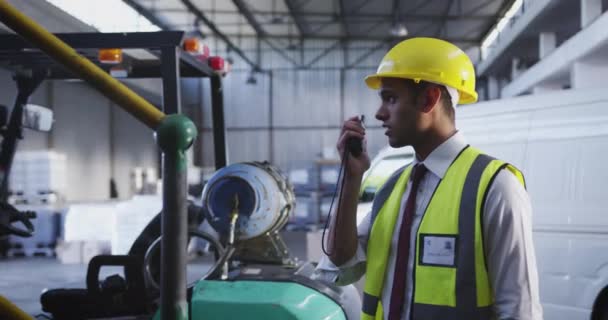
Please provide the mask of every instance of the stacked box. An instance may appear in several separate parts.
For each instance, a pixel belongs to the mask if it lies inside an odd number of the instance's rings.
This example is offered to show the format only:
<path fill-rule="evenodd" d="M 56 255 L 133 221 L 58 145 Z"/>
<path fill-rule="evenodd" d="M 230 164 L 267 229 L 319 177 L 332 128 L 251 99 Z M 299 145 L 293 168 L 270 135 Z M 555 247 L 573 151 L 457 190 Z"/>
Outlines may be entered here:
<path fill-rule="evenodd" d="M 113 231 L 115 228 L 115 218 L 118 202 L 103 202 L 101 203 L 90 203 L 74 204 L 70 205 L 67 211 L 64 224 L 64 239 L 66 242 L 75 241 L 111 241 Z"/>
<path fill-rule="evenodd" d="M 310 193 L 313 187 L 310 180 L 310 169 L 293 169 L 288 172 L 288 179 L 294 188 L 295 195 L 301 195 Z"/>
<path fill-rule="evenodd" d="M 73 241 L 59 242 L 56 249 L 57 259 L 63 264 L 88 264 L 92 258 L 98 255 L 106 255 L 110 254 L 110 241 L 94 241 Z"/>
<path fill-rule="evenodd" d="M 59 195 L 64 195 L 67 187 L 67 158 L 64 154 L 48 150 L 40 151 L 24 151 L 16 153 L 13 163 L 10 175 L 10 189 L 13 194 L 18 194 L 25 202 L 29 203 L 52 202 L 54 198 L 46 196 L 50 194 Z"/>
<path fill-rule="evenodd" d="M 56 247 L 56 255 L 59 261 L 63 264 L 81 264 L 83 260 L 82 249 L 84 241 L 60 241 Z"/>
<path fill-rule="evenodd" d="M 340 164 L 323 164 L 325 165 L 320 165 L 315 169 L 313 174 L 311 171 L 311 176 L 313 177 L 312 182 L 321 193 L 325 196 L 332 194 L 335 192 L 338 179 L 340 171 Z"/>
<path fill-rule="evenodd" d="M 289 171 L 288 179 L 294 187 L 294 190 L 297 195 L 304 195 L 309 194 L 312 192 L 321 192 L 324 196 L 334 193 L 340 170 L 340 167 L 339 163 L 332 162 L 325 164 L 321 164 L 305 169 L 294 169 Z"/>
<path fill-rule="evenodd" d="M 11 168 L 9 184 L 11 193 L 18 195 L 24 195 L 26 188 L 26 183 L 27 179 L 26 177 L 27 173 L 26 166 L 26 161 L 27 155 L 23 153 L 16 153 L 14 157 L 12 166 Z"/>
<path fill-rule="evenodd" d="M 53 256 L 55 247 L 57 242 L 62 236 L 62 220 L 65 215 L 66 209 L 62 207 L 57 207 L 49 205 L 16 205 L 16 208 L 21 211 L 36 211 L 37 217 L 31 220 L 34 227 L 34 232 L 32 236 L 27 238 L 19 237 L 12 235 L 9 238 L 10 248 L 8 254 L 12 256 Z M 16 225 L 19 228 L 24 228 L 20 223 Z"/>
<path fill-rule="evenodd" d="M 54 151 L 31 151 L 29 161 L 26 165 L 27 189 L 26 194 L 31 194 L 33 195 L 49 193 L 65 194 L 67 173 L 67 157 L 63 154 L 58 153 Z"/>
<path fill-rule="evenodd" d="M 159 193 L 157 189 L 159 180 L 157 176 L 157 169 L 152 167 L 134 167 L 131 171 L 131 192 L 134 194 L 154 194 Z"/>
<path fill-rule="evenodd" d="M 307 195 L 300 195 L 296 196 L 296 205 L 295 209 L 292 213 L 288 222 L 290 229 L 300 229 L 304 228 L 313 229 L 322 228 L 326 221 L 332 200 L 332 196 L 325 196 L 319 199 L 319 193 L 313 192 Z M 335 211 L 337 203 L 337 198 L 334 204 L 334 208 L 331 210 Z"/>
<path fill-rule="evenodd" d="M 145 227 L 162 209 L 162 196 L 152 195 L 139 195 L 133 197 L 131 200 L 122 202 L 118 204 L 114 218 L 113 228 L 111 236 L 111 248 L 112 254 L 127 254 L 133 243 L 137 237 Z"/>
<path fill-rule="evenodd" d="M 112 235 L 115 229 L 115 218 L 117 210 L 118 202 L 102 202 L 100 203 L 89 203 L 73 204 L 68 207 L 63 224 L 63 239 L 59 241 L 55 251 L 58 258 L 63 264 L 78 263 L 85 264 L 89 262 L 92 257 L 101 254 L 110 254 L 111 250 L 111 243 Z"/>

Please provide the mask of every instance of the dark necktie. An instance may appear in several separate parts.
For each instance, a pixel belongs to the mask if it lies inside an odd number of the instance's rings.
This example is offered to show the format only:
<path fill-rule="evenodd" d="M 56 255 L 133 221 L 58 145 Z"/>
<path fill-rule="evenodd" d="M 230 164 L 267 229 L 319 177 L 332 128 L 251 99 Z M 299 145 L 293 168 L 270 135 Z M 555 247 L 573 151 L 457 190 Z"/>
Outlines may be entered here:
<path fill-rule="evenodd" d="M 393 281 L 393 287 L 391 292 L 389 316 L 388 320 L 397 320 L 401 319 L 405 295 L 406 276 L 409 257 L 411 232 L 412 223 L 416 208 L 416 197 L 418 188 L 421 181 L 427 171 L 426 167 L 422 164 L 418 164 L 413 168 L 410 192 L 405 207 L 398 238 L 397 251 Z"/>

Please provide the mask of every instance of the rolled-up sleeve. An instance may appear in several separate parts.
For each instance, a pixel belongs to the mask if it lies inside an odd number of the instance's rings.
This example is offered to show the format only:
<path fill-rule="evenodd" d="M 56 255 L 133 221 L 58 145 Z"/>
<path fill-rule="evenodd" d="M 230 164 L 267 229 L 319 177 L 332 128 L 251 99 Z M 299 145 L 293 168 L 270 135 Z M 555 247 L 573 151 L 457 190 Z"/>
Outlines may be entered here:
<path fill-rule="evenodd" d="M 356 282 L 365 274 L 366 256 L 366 251 L 370 228 L 371 213 L 367 213 L 357 228 L 358 246 L 355 255 L 349 260 L 341 266 L 335 266 L 326 255 L 323 255 L 318 264 L 315 273 L 317 279 L 327 282 L 331 282 L 341 286 L 349 285 Z"/>
<path fill-rule="evenodd" d="M 529 197 L 525 189 L 512 173 L 507 170 L 501 170 L 490 187 L 486 200 L 482 218 L 484 241 L 484 246 L 490 280 L 495 293 L 495 313 L 497 319 L 541 320 L 543 318 L 539 295 L 537 267 L 532 236 L 532 209 Z"/>

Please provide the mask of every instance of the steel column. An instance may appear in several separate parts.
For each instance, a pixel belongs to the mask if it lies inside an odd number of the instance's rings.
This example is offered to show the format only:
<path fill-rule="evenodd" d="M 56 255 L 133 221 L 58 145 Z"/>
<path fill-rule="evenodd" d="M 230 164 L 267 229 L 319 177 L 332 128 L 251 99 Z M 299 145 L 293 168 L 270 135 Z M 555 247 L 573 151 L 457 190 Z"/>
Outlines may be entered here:
<path fill-rule="evenodd" d="M 186 151 L 192 145 L 197 133 L 194 123 L 184 115 L 172 114 L 164 117 L 157 130 L 157 142 L 163 153 L 163 195 L 161 257 L 161 281 L 160 314 L 160 320 L 188 320 L 187 286 L 186 275 L 188 226 L 187 225 L 187 158 Z"/>
<path fill-rule="evenodd" d="M 176 47 L 162 47 L 161 52 L 162 61 L 161 70 L 163 85 L 163 112 L 175 115 L 162 121 L 156 135 L 164 134 L 169 136 L 158 137 L 158 144 L 163 152 L 162 159 L 163 196 L 161 256 L 161 295 L 160 314 L 162 320 L 184 320 L 188 319 L 186 271 L 187 257 L 187 207 L 186 203 L 187 179 L 187 160 L 184 152 L 189 146 L 180 146 L 176 140 L 180 133 L 176 131 L 181 129 L 180 121 L 177 114 L 181 113 L 180 75 L 179 68 L 179 53 Z"/>
<path fill-rule="evenodd" d="M 222 95 L 223 89 L 220 75 L 216 75 L 211 77 L 212 107 L 213 132 L 214 136 L 215 165 L 218 170 L 226 166 L 227 162 L 226 145 L 226 133 L 224 121 L 223 94 Z"/>

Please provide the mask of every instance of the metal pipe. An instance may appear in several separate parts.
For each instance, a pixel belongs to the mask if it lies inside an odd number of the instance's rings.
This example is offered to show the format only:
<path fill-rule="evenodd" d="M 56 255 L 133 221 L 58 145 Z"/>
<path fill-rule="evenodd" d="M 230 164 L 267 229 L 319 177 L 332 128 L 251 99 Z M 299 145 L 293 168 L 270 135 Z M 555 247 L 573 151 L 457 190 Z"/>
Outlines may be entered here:
<path fill-rule="evenodd" d="M 164 116 L 164 113 L 135 93 L 123 84 L 109 75 L 107 73 L 52 34 L 43 27 L 16 9 L 5 0 L 0 0 L 0 21 L 30 42 L 37 46 L 44 52 L 99 90 L 104 95 L 152 129 L 156 128 Z"/>
<path fill-rule="evenodd" d="M 188 320 L 188 304 L 186 298 L 186 273 L 185 266 L 187 250 L 186 250 L 188 230 L 187 221 L 187 200 L 186 196 L 187 184 L 187 158 L 186 151 L 192 145 L 197 134 L 197 130 L 193 122 L 184 115 L 172 114 L 165 117 L 160 124 L 157 130 L 157 142 L 163 153 L 163 201 L 162 224 L 161 256 L 162 265 L 161 274 L 161 293 L 160 320 Z"/>
<path fill-rule="evenodd" d="M 4 317 L 8 317 L 8 319 L 19 320 L 33 320 L 35 319 L 23 311 L 9 300 L 4 297 L 0 295 L 0 314 Z"/>
<path fill-rule="evenodd" d="M 187 282 L 186 277 L 187 253 L 187 209 L 186 198 L 187 184 L 186 172 L 187 162 L 184 151 L 190 147 L 184 141 L 181 149 L 179 140 L 189 138 L 180 136 L 187 133 L 176 131 L 183 128 L 180 121 L 190 121 L 182 116 L 168 121 L 173 127 L 167 128 L 164 120 L 158 130 L 158 134 L 168 134 L 163 141 L 174 141 L 174 145 L 168 145 L 160 146 L 163 152 L 162 165 L 163 191 L 163 208 L 161 220 L 162 231 L 161 250 L 161 283 L 160 298 L 161 320 L 187 319 Z M 161 52 L 162 63 L 161 70 L 163 82 L 163 111 L 167 113 L 170 118 L 181 112 L 179 53 L 175 46 L 170 47 L 162 47 Z"/>
<path fill-rule="evenodd" d="M 213 133 L 214 141 L 215 163 L 216 171 L 226 166 L 227 162 L 226 133 L 224 118 L 223 97 L 223 90 L 221 77 L 219 75 L 215 75 L 211 77 L 212 105 Z"/>
<path fill-rule="evenodd" d="M 163 47 L 161 50 L 161 59 L 162 63 L 161 68 L 161 72 L 163 88 L 163 111 L 167 114 L 174 114 L 181 113 L 181 99 L 180 76 L 180 70 L 179 66 L 180 62 L 180 58 L 179 53 L 176 47 Z"/>
<path fill-rule="evenodd" d="M 273 99 L 274 95 L 274 74 L 272 70 L 268 71 L 269 91 L 268 95 L 269 103 L 268 125 L 269 143 L 269 159 L 270 163 L 275 163 L 274 144 L 274 103 Z"/>

